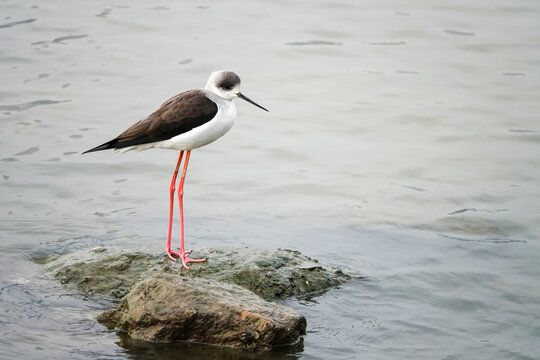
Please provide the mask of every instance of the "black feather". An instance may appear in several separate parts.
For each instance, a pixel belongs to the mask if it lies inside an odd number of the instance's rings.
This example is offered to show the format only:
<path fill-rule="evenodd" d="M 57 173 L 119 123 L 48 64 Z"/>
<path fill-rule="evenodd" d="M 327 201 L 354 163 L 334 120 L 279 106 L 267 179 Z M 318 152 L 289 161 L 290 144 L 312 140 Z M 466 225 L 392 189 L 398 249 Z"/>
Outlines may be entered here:
<path fill-rule="evenodd" d="M 212 120 L 218 111 L 217 105 L 212 101 L 200 90 L 192 90 L 180 94 L 173 97 L 164 103 L 160 108 L 143 120 L 133 125 L 114 139 L 84 152 L 83 154 L 91 152 L 112 149 L 118 149 L 136 145 L 146 144 L 170 139 L 176 136 L 190 131 Z"/>
<path fill-rule="evenodd" d="M 116 139 L 114 139 L 110 141 L 93 148 L 89 150 L 83 152 L 82 154 L 86 154 L 86 153 L 104 150 L 111 149 L 115 149 L 114 144 L 119 141 Z"/>

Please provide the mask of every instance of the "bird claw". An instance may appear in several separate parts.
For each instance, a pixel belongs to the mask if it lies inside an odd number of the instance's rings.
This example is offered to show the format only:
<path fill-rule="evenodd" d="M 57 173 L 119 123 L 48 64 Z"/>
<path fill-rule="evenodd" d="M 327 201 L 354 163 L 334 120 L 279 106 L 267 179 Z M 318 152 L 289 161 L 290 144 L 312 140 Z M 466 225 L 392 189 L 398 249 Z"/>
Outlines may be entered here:
<path fill-rule="evenodd" d="M 167 249 L 166 251 L 169 258 L 173 260 L 173 261 L 177 261 L 177 259 L 172 256 L 172 255 L 180 257 L 181 256 L 180 253 L 172 251 L 173 250 Z M 187 254 L 191 253 L 191 251 L 186 251 L 183 253 Z"/>
<path fill-rule="evenodd" d="M 191 263 L 202 262 L 206 261 L 206 259 L 192 259 L 186 256 L 187 253 L 190 253 L 186 251 L 183 256 L 180 256 L 180 258 L 182 262 L 182 266 L 186 268 L 186 269 L 190 269 L 189 268 L 187 265 L 187 263 Z"/>
<path fill-rule="evenodd" d="M 174 261 L 177 261 L 177 259 L 172 256 L 174 255 L 180 257 L 180 253 L 175 252 L 173 251 L 169 248 L 167 248 L 166 251 L 167 254 L 170 259 Z"/>
<path fill-rule="evenodd" d="M 192 259 L 186 256 L 186 255 L 191 253 L 191 251 L 189 250 L 184 251 L 183 256 L 181 253 L 175 252 L 170 249 L 166 249 L 167 254 L 170 259 L 174 261 L 182 260 L 182 266 L 188 269 L 187 263 L 203 262 L 207 260 L 205 259 Z M 178 259 L 174 257 L 173 256 L 178 256 Z"/>

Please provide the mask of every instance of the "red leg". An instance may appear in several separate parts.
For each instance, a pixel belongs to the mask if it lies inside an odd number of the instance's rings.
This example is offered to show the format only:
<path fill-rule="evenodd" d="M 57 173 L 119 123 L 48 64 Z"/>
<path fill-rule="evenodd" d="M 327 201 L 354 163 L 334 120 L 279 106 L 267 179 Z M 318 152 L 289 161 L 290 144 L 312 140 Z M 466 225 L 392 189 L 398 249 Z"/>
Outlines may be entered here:
<path fill-rule="evenodd" d="M 183 266 L 189 269 L 186 263 L 193 262 L 203 262 L 207 259 L 191 259 L 186 256 L 190 251 L 185 251 L 184 246 L 184 232 L 183 209 L 183 187 L 187 170 L 191 150 L 186 151 L 186 156 L 182 173 L 179 185 L 178 192 L 180 215 L 181 242 L 180 251 L 179 255 L 182 262 Z"/>
<path fill-rule="evenodd" d="M 172 231 L 173 213 L 174 196 L 176 180 L 179 169 L 183 156 L 184 151 L 181 151 L 178 160 L 172 180 L 170 186 L 170 202 L 169 221 L 167 241 L 166 247 L 166 251 L 168 255 L 172 260 L 177 261 L 172 255 L 180 256 L 180 254 L 172 251 L 171 248 L 171 235 Z"/>

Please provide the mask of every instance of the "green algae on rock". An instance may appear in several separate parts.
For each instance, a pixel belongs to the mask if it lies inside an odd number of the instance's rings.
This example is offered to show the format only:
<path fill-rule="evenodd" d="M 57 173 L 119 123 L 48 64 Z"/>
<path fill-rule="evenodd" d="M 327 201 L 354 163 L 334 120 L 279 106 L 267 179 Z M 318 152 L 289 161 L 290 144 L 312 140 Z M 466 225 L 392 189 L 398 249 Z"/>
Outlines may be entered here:
<path fill-rule="evenodd" d="M 296 251 L 241 248 L 205 249 L 196 252 L 195 256 L 209 259 L 206 263 L 192 264 L 190 270 L 181 269 L 180 265 L 172 261 L 159 250 L 137 249 L 127 249 L 119 247 L 100 247 L 92 249 L 82 250 L 48 259 L 44 263 L 45 268 L 62 283 L 90 294 L 104 294 L 114 301 L 121 301 L 116 310 L 106 311 L 98 316 L 98 320 L 109 327 L 125 331 L 131 338 L 154 342 L 166 342 L 185 341 L 197 343 L 204 343 L 249 350 L 268 350 L 275 346 L 295 343 L 306 330 L 306 318 L 293 309 L 273 301 L 290 297 L 313 297 L 352 278 L 340 270 L 322 267 L 319 262 Z"/>
<path fill-rule="evenodd" d="M 94 249 L 78 250 L 45 263 L 45 267 L 62 283 L 91 294 L 95 293 L 112 295 L 113 299 L 119 299 L 126 295 L 135 282 L 151 274 L 172 273 L 189 277 L 210 278 L 214 280 L 239 285 L 267 300 L 284 299 L 290 297 L 316 296 L 325 290 L 350 280 L 351 276 L 344 274 L 341 270 L 323 267 L 319 262 L 296 251 L 279 249 L 273 250 L 244 248 L 204 249 L 196 252 L 195 256 L 209 259 L 205 263 L 193 264 L 188 271 L 179 271 L 178 265 L 167 258 L 160 251 L 136 250 L 117 247 L 99 247 Z"/>
<path fill-rule="evenodd" d="M 119 299 L 126 295 L 133 284 L 151 272 L 159 273 L 164 271 L 163 267 L 164 263 L 162 256 L 118 247 L 99 247 L 92 249 L 82 249 L 58 257 L 45 263 L 45 267 L 57 279 L 63 284 L 90 294 L 104 294 L 111 295 L 113 299 Z"/>
<path fill-rule="evenodd" d="M 351 276 L 345 274 L 340 270 L 330 268 L 326 269 L 315 259 L 310 258 L 297 251 L 278 249 L 227 248 L 223 249 L 204 249 L 197 252 L 197 256 L 209 259 L 207 266 L 192 266 L 189 272 L 182 272 L 185 276 L 210 278 L 220 281 L 239 285 L 270 301 L 292 297 L 314 296 L 325 290 L 339 285 L 351 279 Z"/>

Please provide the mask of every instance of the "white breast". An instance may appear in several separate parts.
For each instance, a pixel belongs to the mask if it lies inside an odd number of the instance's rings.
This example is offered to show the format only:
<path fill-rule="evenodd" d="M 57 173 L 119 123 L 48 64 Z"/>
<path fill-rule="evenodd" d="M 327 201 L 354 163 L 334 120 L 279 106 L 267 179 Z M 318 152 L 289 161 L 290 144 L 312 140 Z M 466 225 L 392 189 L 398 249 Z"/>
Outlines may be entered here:
<path fill-rule="evenodd" d="M 178 135 L 168 140 L 156 143 L 156 147 L 180 150 L 189 150 L 201 147 L 213 142 L 230 130 L 233 125 L 236 118 L 236 111 L 234 103 L 231 101 L 226 101 L 228 106 L 218 106 L 218 111 L 212 120 L 183 134 Z"/>
<path fill-rule="evenodd" d="M 218 110 L 213 119 L 208 122 L 185 133 L 176 136 L 168 140 L 128 147 L 120 150 L 126 151 L 133 150 L 143 150 L 151 148 L 162 148 L 178 150 L 190 150 L 201 147 L 213 142 L 230 130 L 233 125 L 236 118 L 236 111 L 235 104 L 230 100 L 225 100 L 217 96 L 210 92 L 205 91 L 208 97 L 217 104 Z"/>

